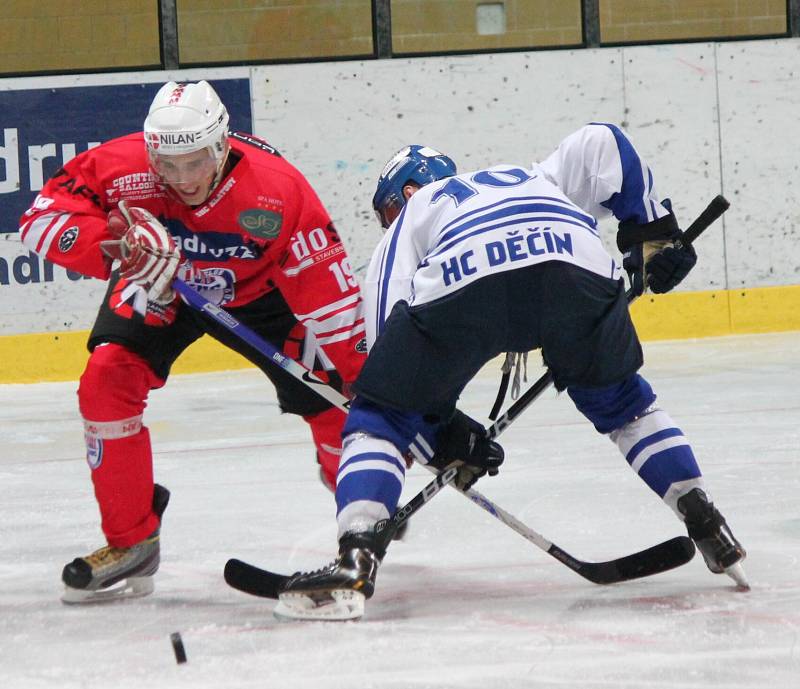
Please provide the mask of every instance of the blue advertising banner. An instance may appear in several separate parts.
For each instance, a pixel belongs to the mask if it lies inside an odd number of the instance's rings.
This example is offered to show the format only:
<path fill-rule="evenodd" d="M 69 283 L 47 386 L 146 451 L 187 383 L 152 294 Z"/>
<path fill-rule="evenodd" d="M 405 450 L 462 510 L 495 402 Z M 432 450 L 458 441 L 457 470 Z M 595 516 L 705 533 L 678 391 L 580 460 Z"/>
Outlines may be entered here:
<path fill-rule="evenodd" d="M 119 136 L 140 130 L 154 95 L 163 82 L 139 84 L 66 87 L 10 91 L 0 91 L 0 233 L 17 232 L 19 216 L 26 210 L 47 179 L 66 161 L 90 147 Z M 210 81 L 230 113 L 230 126 L 232 131 L 252 132 L 252 119 L 248 79 L 220 79 Z"/>

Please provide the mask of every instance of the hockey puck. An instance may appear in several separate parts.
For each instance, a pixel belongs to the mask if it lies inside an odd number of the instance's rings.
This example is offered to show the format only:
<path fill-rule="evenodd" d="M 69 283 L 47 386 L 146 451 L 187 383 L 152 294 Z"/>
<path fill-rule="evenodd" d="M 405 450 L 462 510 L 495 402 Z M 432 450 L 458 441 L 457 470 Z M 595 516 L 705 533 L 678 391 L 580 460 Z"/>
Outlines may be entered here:
<path fill-rule="evenodd" d="M 176 663 L 182 664 L 187 662 L 187 657 L 181 636 L 179 632 L 175 632 L 170 635 L 170 638 L 175 656 Z"/>

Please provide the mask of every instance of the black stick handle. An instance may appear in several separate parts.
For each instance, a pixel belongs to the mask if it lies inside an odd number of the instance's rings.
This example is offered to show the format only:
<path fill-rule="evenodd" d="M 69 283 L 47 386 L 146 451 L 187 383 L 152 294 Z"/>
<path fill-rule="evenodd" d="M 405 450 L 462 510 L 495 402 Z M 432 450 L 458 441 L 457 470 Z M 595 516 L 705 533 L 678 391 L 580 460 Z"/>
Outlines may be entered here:
<path fill-rule="evenodd" d="M 730 207 L 730 203 L 721 195 L 717 195 L 708 205 L 704 211 L 699 215 L 683 233 L 683 238 L 678 243 L 683 246 L 691 244 Z"/>

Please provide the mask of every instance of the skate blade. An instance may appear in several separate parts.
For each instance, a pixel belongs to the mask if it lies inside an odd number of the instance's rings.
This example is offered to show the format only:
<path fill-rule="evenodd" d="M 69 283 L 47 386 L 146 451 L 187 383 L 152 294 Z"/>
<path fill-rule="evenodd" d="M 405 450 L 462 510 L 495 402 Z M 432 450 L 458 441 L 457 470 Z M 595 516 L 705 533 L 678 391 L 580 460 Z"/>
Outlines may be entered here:
<path fill-rule="evenodd" d="M 119 582 L 116 586 L 97 590 L 89 590 L 77 589 L 67 586 L 61 598 L 62 602 L 69 605 L 105 603 L 125 599 L 139 598 L 151 594 L 154 590 L 154 581 L 152 576 L 145 577 L 130 577 L 126 580 Z"/>
<path fill-rule="evenodd" d="M 751 589 L 740 561 L 724 569 L 724 573 L 731 577 L 736 582 L 738 591 L 747 591 Z"/>
<path fill-rule="evenodd" d="M 281 593 L 273 613 L 278 619 L 343 621 L 358 619 L 363 616 L 365 607 L 365 597 L 363 593 L 348 589 L 339 589 L 330 591 L 330 598 L 322 602 L 316 601 L 306 594 L 289 592 Z"/>

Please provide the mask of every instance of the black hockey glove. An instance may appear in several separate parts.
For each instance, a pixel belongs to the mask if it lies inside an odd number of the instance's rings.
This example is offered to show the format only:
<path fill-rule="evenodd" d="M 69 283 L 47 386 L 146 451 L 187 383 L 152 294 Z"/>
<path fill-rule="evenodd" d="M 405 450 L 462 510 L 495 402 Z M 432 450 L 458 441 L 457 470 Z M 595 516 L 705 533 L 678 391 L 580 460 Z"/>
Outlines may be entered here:
<path fill-rule="evenodd" d="M 691 245 L 685 246 L 679 242 L 683 235 L 672 212 L 669 200 L 665 199 L 662 203 L 671 213 L 650 223 L 640 225 L 632 221 L 624 221 L 620 223 L 617 235 L 617 246 L 623 254 L 623 266 L 628 274 L 631 288 L 635 296 L 640 296 L 647 288 L 657 294 L 669 292 L 682 281 L 696 264 L 697 254 Z"/>
<path fill-rule="evenodd" d="M 441 470 L 454 466 L 459 470 L 454 483 L 460 490 L 467 490 L 481 477 L 488 473 L 491 477 L 497 475 L 504 458 L 504 452 L 501 446 L 487 437 L 486 430 L 483 425 L 456 409 L 449 422 L 442 427 L 437 435 L 437 450 L 430 464 Z"/>

